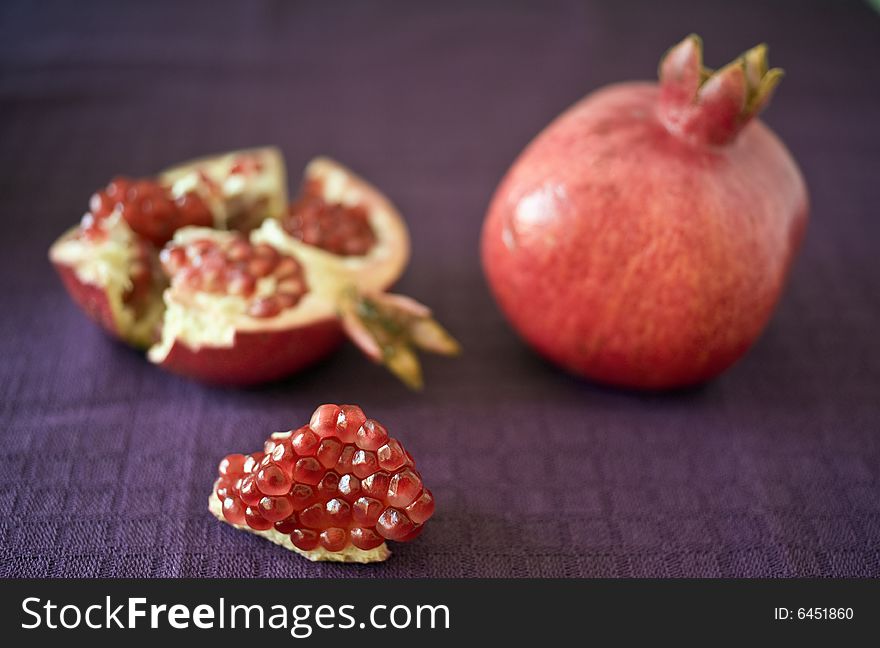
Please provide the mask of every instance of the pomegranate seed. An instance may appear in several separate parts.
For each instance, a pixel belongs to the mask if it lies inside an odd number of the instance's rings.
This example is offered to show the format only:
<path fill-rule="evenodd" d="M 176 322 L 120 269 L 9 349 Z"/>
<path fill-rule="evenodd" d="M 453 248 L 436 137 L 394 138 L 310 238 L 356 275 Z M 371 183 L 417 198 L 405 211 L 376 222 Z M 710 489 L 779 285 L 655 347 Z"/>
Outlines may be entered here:
<path fill-rule="evenodd" d="M 314 531 L 308 529 L 298 528 L 291 533 L 290 536 L 293 545 L 299 549 L 305 551 L 309 551 L 313 550 L 318 546 L 319 540 L 319 535 Z"/>
<path fill-rule="evenodd" d="M 321 532 L 320 537 L 320 544 L 328 551 L 335 552 L 342 551 L 348 543 L 348 535 L 345 529 L 332 527 Z"/>
<path fill-rule="evenodd" d="M 256 468 L 264 457 L 264 452 L 256 452 L 247 456 L 244 464 L 242 469 L 243 473 L 252 473 Z"/>
<path fill-rule="evenodd" d="M 274 273 L 277 279 L 281 280 L 293 277 L 298 277 L 301 272 L 300 266 L 292 257 L 285 257 L 279 261 Z"/>
<path fill-rule="evenodd" d="M 420 478 L 411 470 L 407 468 L 393 475 L 389 483 L 387 501 L 391 506 L 404 507 L 408 505 L 414 501 L 422 491 L 422 483 Z"/>
<path fill-rule="evenodd" d="M 315 455 L 324 468 L 331 468 L 335 466 L 343 449 L 343 445 L 339 440 L 330 437 L 322 439 Z"/>
<path fill-rule="evenodd" d="M 352 468 L 352 461 L 356 448 L 351 445 L 346 445 L 340 454 L 335 470 L 338 474 L 345 474 L 351 472 Z"/>
<path fill-rule="evenodd" d="M 324 473 L 324 469 L 318 461 L 312 457 L 305 457 L 298 460 L 294 468 L 293 476 L 296 481 L 302 483 L 309 485 L 317 485 L 321 480 Z"/>
<path fill-rule="evenodd" d="M 303 510 L 311 504 L 315 502 L 315 495 L 314 490 L 310 486 L 303 484 L 295 484 L 290 492 L 290 496 L 294 511 L 299 512 Z"/>
<path fill-rule="evenodd" d="M 310 421 L 309 426 L 319 437 L 327 437 L 336 434 L 336 426 L 337 420 L 340 410 L 339 406 L 331 404 L 326 404 L 318 407 L 313 414 Z"/>
<path fill-rule="evenodd" d="M 339 479 L 338 486 L 338 491 L 346 501 L 351 502 L 355 500 L 359 495 L 361 490 L 360 481 L 352 475 L 346 474 Z"/>
<path fill-rule="evenodd" d="M 375 472 L 378 466 L 377 459 L 375 453 L 363 450 L 357 450 L 354 454 L 352 460 L 352 470 L 355 475 L 360 478 L 366 477 Z"/>
<path fill-rule="evenodd" d="M 416 537 L 436 507 L 431 492 L 423 487 L 422 480 L 405 449 L 378 422 L 366 418 L 359 407 L 331 405 L 319 406 L 308 425 L 288 432 L 272 434 L 264 443 L 264 452 L 228 455 L 220 464 L 214 490 L 222 503 L 224 520 L 256 530 L 274 529 L 289 536 L 297 548 L 308 551 L 322 545 L 327 551 L 344 551 L 348 546 L 364 550 L 377 548 L 386 539 L 402 541 Z"/>
<path fill-rule="evenodd" d="M 261 278 L 268 276 L 273 270 L 273 264 L 271 260 L 263 257 L 257 257 L 250 261 L 247 266 L 247 271 L 252 277 Z"/>
<path fill-rule="evenodd" d="M 245 524 L 245 508 L 241 501 L 233 497 L 230 497 L 223 500 L 222 511 L 225 518 L 231 523 L 237 525 L 241 525 Z"/>
<path fill-rule="evenodd" d="M 421 495 L 404 509 L 407 515 L 415 524 L 421 524 L 433 515 L 435 508 L 434 498 L 429 490 L 424 489 Z"/>
<path fill-rule="evenodd" d="M 245 505 L 250 506 L 257 506 L 263 495 L 257 487 L 257 486 L 254 476 L 251 474 L 243 478 L 240 487 L 240 498 Z"/>
<path fill-rule="evenodd" d="M 339 485 L 340 479 L 339 475 L 334 472 L 327 472 L 320 481 L 317 487 L 319 497 L 324 498 L 333 497 L 336 493 Z"/>
<path fill-rule="evenodd" d="M 387 539 L 394 540 L 398 540 L 410 533 L 413 529 L 414 525 L 404 513 L 398 509 L 394 508 L 387 508 L 380 516 L 377 525 L 377 532 Z"/>
<path fill-rule="evenodd" d="M 360 497 L 355 502 L 352 508 L 352 517 L 355 523 L 367 527 L 374 527 L 383 511 L 383 505 L 381 501 L 370 497 Z"/>
<path fill-rule="evenodd" d="M 356 434 L 356 442 L 359 448 L 370 451 L 374 451 L 385 444 L 389 438 L 386 430 L 382 425 L 371 419 L 367 419 L 358 430 Z"/>
<path fill-rule="evenodd" d="M 297 458 L 297 454 L 290 439 L 284 439 L 276 444 L 271 455 L 271 461 L 279 466 L 286 472 L 290 472 Z"/>
<path fill-rule="evenodd" d="M 391 438 L 386 444 L 378 448 L 377 453 L 377 457 L 380 468 L 387 471 L 393 472 L 403 467 L 406 462 L 404 451 L 397 440 Z"/>
<path fill-rule="evenodd" d="M 294 449 L 298 455 L 305 456 L 314 455 L 317 451 L 320 440 L 317 435 L 308 428 L 303 428 L 291 437 L 291 442 Z"/>
<path fill-rule="evenodd" d="M 256 479 L 256 485 L 260 492 L 266 495 L 275 496 L 286 494 L 292 486 L 292 482 L 289 476 L 278 466 L 273 463 L 260 469 L 257 474 Z"/>
<path fill-rule="evenodd" d="M 276 522 L 289 517 L 293 512 L 293 503 L 287 496 L 275 497 L 267 497 L 262 498 L 259 503 L 259 512 L 263 517 L 271 522 Z"/>
<path fill-rule="evenodd" d="M 294 515 L 284 520 L 278 521 L 274 523 L 275 530 L 283 534 L 288 535 L 294 532 L 299 527 L 299 523 Z"/>
<path fill-rule="evenodd" d="M 262 516 L 256 508 L 249 506 L 245 510 L 245 523 L 252 529 L 260 531 L 264 531 L 272 528 L 273 524 Z"/>
<path fill-rule="evenodd" d="M 370 550 L 379 546 L 384 542 L 384 538 L 370 528 L 357 527 L 350 530 L 349 534 L 351 543 L 356 547 L 363 550 Z"/>
<path fill-rule="evenodd" d="M 351 405 L 343 405 L 339 410 L 336 422 L 337 434 L 342 441 L 346 443 L 351 443 L 355 441 L 358 430 L 366 422 L 366 417 L 360 407 Z"/>
<path fill-rule="evenodd" d="M 383 500 L 386 498 L 391 476 L 388 473 L 380 471 L 373 474 L 367 477 L 361 481 L 362 492 L 368 496 Z"/>
<path fill-rule="evenodd" d="M 326 527 L 327 518 L 324 505 L 321 503 L 315 503 L 304 509 L 298 516 L 301 524 L 305 527 L 319 530 Z"/>
<path fill-rule="evenodd" d="M 273 317 L 279 314 L 282 310 L 281 305 L 274 295 L 269 297 L 261 297 L 256 299 L 251 302 L 247 310 L 247 314 L 252 317 L 259 318 L 264 318 Z"/>

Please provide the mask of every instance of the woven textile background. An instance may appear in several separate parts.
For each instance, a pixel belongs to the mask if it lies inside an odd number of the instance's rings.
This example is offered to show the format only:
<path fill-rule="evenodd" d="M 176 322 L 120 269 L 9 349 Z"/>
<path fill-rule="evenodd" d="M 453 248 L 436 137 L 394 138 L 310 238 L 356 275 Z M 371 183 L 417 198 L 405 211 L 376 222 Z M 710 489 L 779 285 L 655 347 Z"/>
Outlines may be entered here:
<path fill-rule="evenodd" d="M 558 2 L 239 2 L 3 2 L 0 14 L 0 576 L 880 576 L 880 16 L 860 2 L 665 2 Z M 707 64 L 718 66 L 762 39 L 771 44 L 771 61 L 788 72 L 765 119 L 791 147 L 811 189 L 812 221 L 787 291 L 769 328 L 751 353 L 724 376 L 700 389 L 665 395 L 641 395 L 606 389 L 566 376 L 523 347 L 498 314 L 482 278 L 478 253 L 479 227 L 492 190 L 515 155 L 545 123 L 588 91 L 615 80 L 653 77 L 663 50 L 693 30 L 705 37 Z M 116 174 L 148 174 L 170 163 L 208 152 L 271 143 L 284 148 L 294 183 L 308 158 L 326 152 L 378 183 L 410 219 L 414 257 L 399 289 L 429 303 L 465 346 L 462 359 L 426 361 L 427 391 L 414 395 L 349 347 L 312 370 L 267 388 L 223 391 L 166 375 L 95 328 L 71 304 L 45 257 L 51 241 L 82 215 L 91 191 Z M 406 441 L 439 502 L 436 515 L 419 541 L 396 548 L 388 563 L 370 566 L 315 564 L 214 520 L 205 508 L 217 462 L 227 452 L 257 449 L 269 432 L 303 424 L 317 403 L 356 402 Z"/>

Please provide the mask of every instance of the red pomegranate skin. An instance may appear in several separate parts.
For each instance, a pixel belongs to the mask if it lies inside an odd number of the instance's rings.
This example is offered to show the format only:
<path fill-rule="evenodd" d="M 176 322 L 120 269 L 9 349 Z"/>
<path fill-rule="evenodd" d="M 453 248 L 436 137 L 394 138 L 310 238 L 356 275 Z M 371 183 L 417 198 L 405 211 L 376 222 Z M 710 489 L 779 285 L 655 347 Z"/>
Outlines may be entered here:
<path fill-rule="evenodd" d="M 659 86 L 653 83 L 633 82 L 610 86 L 586 97 L 552 122 L 521 154 L 499 186 L 489 209 L 482 236 L 482 259 L 489 284 L 506 317 L 523 338 L 542 355 L 571 372 L 606 384 L 630 388 L 669 389 L 700 383 L 724 371 L 750 348 L 769 320 L 806 226 L 808 207 L 806 187 L 798 167 L 782 142 L 762 123 L 752 118 L 729 143 L 718 145 L 678 135 L 665 127 L 658 110 Z"/>
<path fill-rule="evenodd" d="M 278 331 L 254 332 L 236 332 L 233 347 L 208 347 L 193 349 L 179 341 L 175 341 L 167 356 L 160 363 L 162 367 L 172 372 L 218 386 L 250 386 L 278 380 L 316 363 L 338 347 L 346 337 L 337 319 L 324 319 L 304 326 Z"/>
<path fill-rule="evenodd" d="M 122 337 L 104 288 L 81 281 L 72 267 L 61 263 L 53 262 L 55 268 L 72 299 L 88 317 L 98 324 L 107 332 L 114 337 Z"/>

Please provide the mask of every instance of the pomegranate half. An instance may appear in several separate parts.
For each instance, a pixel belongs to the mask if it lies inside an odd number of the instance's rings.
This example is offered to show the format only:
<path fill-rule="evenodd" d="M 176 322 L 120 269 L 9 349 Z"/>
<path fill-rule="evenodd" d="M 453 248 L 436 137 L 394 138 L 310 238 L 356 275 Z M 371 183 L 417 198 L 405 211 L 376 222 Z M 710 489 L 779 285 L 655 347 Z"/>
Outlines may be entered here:
<path fill-rule="evenodd" d="M 505 315 L 524 339 L 543 355 L 571 372 L 605 383 L 634 388 L 662 389 L 697 384 L 719 374 L 744 354 L 764 328 L 779 297 L 807 222 L 808 196 L 799 168 L 782 142 L 754 116 L 766 105 L 783 73 L 767 67 L 766 46 L 757 46 L 717 72 L 703 67 L 701 40 L 691 35 L 667 53 L 660 64 L 660 83 L 619 83 L 590 94 L 556 119 L 524 150 L 500 184 L 489 207 L 482 234 L 482 259 L 490 286 Z"/>
<path fill-rule="evenodd" d="M 417 388 L 423 384 L 415 347 L 446 354 L 457 353 L 457 343 L 433 320 L 427 308 L 405 297 L 384 293 L 405 269 L 409 253 L 408 233 L 400 215 L 380 192 L 338 163 L 320 157 L 308 165 L 300 196 L 288 206 L 283 159 L 275 149 L 256 149 L 200 159 L 159 174 L 156 180 L 114 182 L 95 199 L 79 227 L 63 235 L 49 253 L 72 297 L 89 315 L 117 337 L 148 350 L 148 359 L 174 372 L 216 384 L 250 385 L 284 377 L 327 355 L 347 334 L 374 360 L 385 364 L 408 385 Z"/>

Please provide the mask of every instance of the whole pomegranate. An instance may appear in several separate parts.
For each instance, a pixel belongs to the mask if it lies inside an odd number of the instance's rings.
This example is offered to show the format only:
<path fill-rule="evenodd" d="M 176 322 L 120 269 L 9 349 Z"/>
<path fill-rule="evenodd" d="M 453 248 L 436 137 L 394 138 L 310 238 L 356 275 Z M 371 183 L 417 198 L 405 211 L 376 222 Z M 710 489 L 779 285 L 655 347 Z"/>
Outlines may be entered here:
<path fill-rule="evenodd" d="M 664 389 L 699 383 L 719 374 L 744 354 L 764 328 L 777 301 L 806 224 L 809 200 L 800 170 L 781 141 L 754 116 L 766 105 L 783 72 L 767 68 L 766 46 L 759 45 L 716 72 L 702 66 L 702 41 L 692 34 L 670 50 L 661 61 L 658 84 L 641 82 L 618 83 L 587 96 L 551 123 L 522 153 L 498 188 L 489 209 L 482 235 L 482 258 L 489 283 L 504 313 L 520 334 L 543 355 L 572 372 L 605 383 L 633 388 Z"/>

